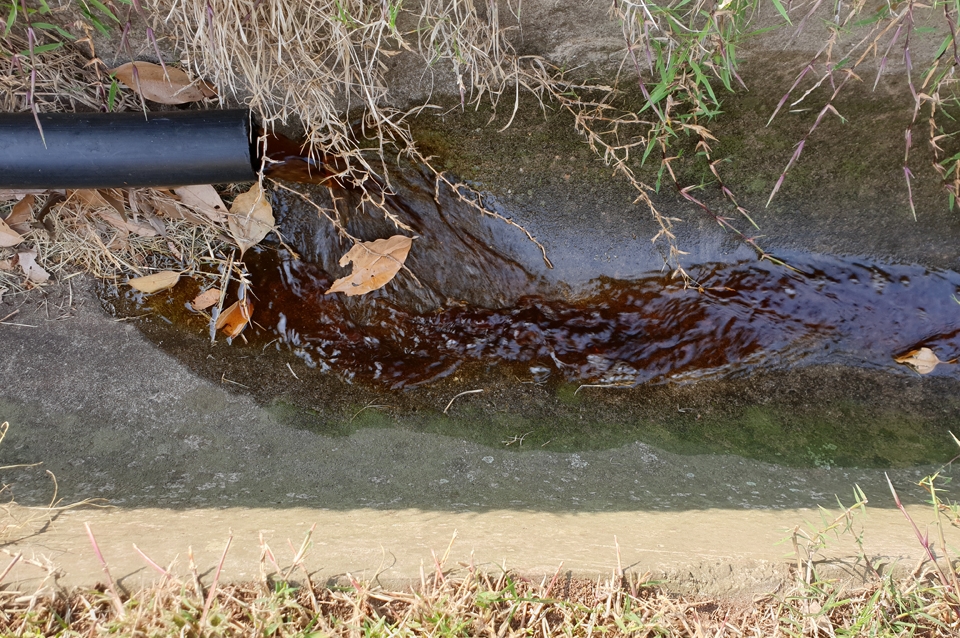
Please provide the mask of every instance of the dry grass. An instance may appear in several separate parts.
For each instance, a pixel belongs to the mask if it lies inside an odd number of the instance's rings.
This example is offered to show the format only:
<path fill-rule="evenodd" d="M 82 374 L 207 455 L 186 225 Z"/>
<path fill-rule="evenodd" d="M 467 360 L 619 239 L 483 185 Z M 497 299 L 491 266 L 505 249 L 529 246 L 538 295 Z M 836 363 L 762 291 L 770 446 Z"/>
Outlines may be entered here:
<path fill-rule="evenodd" d="M 169 269 L 202 279 L 212 277 L 233 248 L 224 228 L 185 206 L 172 193 L 147 189 L 105 191 L 108 199 L 94 191 L 68 191 L 64 193 L 37 194 L 33 218 L 23 236 L 25 241 L 16 247 L 0 249 L 0 286 L 10 294 L 25 292 L 43 285 L 30 280 L 17 263 L 19 251 L 36 251 L 38 263 L 57 281 L 77 272 L 89 273 L 103 280 L 121 283 L 129 277 L 143 276 L 157 270 Z M 124 210 L 123 218 L 113 203 Z M 45 200 L 54 202 L 50 207 L 43 205 Z"/>
<path fill-rule="evenodd" d="M 559 568 L 553 577 L 534 581 L 504 570 L 485 571 L 464 563 L 452 569 L 440 557 L 416 585 L 403 589 L 387 589 L 373 582 L 361 582 L 348 576 L 340 585 L 317 585 L 301 566 L 305 544 L 290 566 L 281 569 L 268 545 L 262 544 L 261 582 L 219 586 L 219 568 L 205 588 L 190 561 L 189 574 L 182 580 L 141 553 L 146 563 L 157 572 L 157 583 L 129 594 L 117 589 L 104 562 L 105 585 L 66 593 L 47 585 L 32 594 L 7 590 L 0 593 L 0 633 L 19 636 L 166 635 L 196 636 L 241 635 L 278 636 L 491 636 L 672 636 L 681 637 L 764 636 L 955 636 L 960 629 L 956 595 L 922 575 L 903 579 L 883 577 L 868 586 L 851 588 L 836 582 L 799 580 L 782 592 L 756 598 L 752 602 L 674 595 L 644 575 L 626 574 L 615 568 L 609 577 L 592 581 L 572 578 Z"/>
<path fill-rule="evenodd" d="M 552 576 L 534 580 L 506 569 L 480 569 L 471 561 L 453 564 L 450 558 L 456 533 L 442 556 L 434 553 L 431 567 L 421 567 L 419 581 L 405 588 L 384 588 L 377 576 L 367 582 L 348 575 L 320 585 L 304 564 L 312 546 L 313 527 L 308 531 L 288 562 L 283 562 L 260 535 L 259 581 L 221 585 L 221 575 L 233 538 L 226 539 L 219 563 L 205 586 L 189 549 L 185 569 L 160 565 L 133 544 L 155 581 L 133 592 L 120 589 L 89 525 L 87 531 L 91 550 L 101 565 L 103 581 L 95 587 L 65 592 L 56 585 L 56 566 L 44 559 L 30 559 L 3 549 L 10 559 L 0 566 L 0 585 L 19 561 L 27 561 L 45 575 L 40 585 L 28 591 L 0 588 L 0 634 L 14 636 L 232 636 L 236 635 L 377 637 L 382 636 L 487 636 L 494 638 L 521 636 L 615 636 L 702 637 L 899 636 L 952 637 L 960 633 L 960 579 L 943 540 L 942 525 L 958 523 L 956 507 L 937 497 L 938 473 L 922 479 L 937 515 L 938 541 L 917 533 L 926 555 L 911 573 L 888 566 L 880 568 L 863 551 L 861 516 L 867 502 L 862 492 L 855 488 L 856 502 L 835 516 L 821 509 L 821 523 L 794 528 L 786 540 L 792 544 L 795 564 L 792 579 L 771 592 L 746 600 L 672 594 L 647 574 L 625 572 L 617 544 L 616 565 L 607 576 L 589 580 L 574 577 L 560 565 Z M 824 557 L 822 550 L 849 542 L 857 551 L 856 561 L 840 560 L 841 579 L 826 577 L 834 563 Z M 851 568 L 863 578 L 864 585 L 851 580 Z"/>
<path fill-rule="evenodd" d="M 18 18 L 3 44 L 7 54 L 0 80 L 0 109 L 7 110 L 138 109 L 144 107 L 130 90 L 118 90 L 94 46 L 96 29 L 109 30 L 116 59 L 165 59 L 216 85 L 222 104 L 246 104 L 267 127 L 301 124 L 311 151 L 343 163 L 342 179 L 371 190 L 371 203 L 388 180 L 393 156 L 404 155 L 423 162 L 405 120 L 424 106 L 405 112 L 389 96 L 390 65 L 419 59 L 440 77 L 450 77 L 463 107 L 485 100 L 509 114 L 505 126 L 513 122 L 522 89 L 538 96 L 545 108 L 561 108 L 571 115 L 576 130 L 617 175 L 628 181 L 657 225 L 665 262 L 686 278 L 672 226 L 679 220 L 663 213 L 654 194 L 667 182 L 693 207 L 756 249 L 760 258 L 772 258 L 752 238 L 753 219 L 721 177 L 709 123 L 720 111 L 720 93 L 744 84 L 739 75 L 737 50 L 758 9 L 754 0 L 727 0 L 716 6 L 702 2 L 612 2 L 609 16 L 623 28 L 622 70 L 607 82 L 586 81 L 538 56 L 519 56 L 512 43 L 514 18 L 523 11 L 522 3 L 428 0 L 404 5 L 398 1 L 328 0 L 139 0 L 117 7 L 115 20 L 83 3 L 66 3 L 41 18 L 74 33 L 78 38 L 53 51 L 34 54 L 32 47 L 65 40 L 57 31 L 30 26 L 38 20 Z M 863 1 L 843 6 L 842 14 L 818 0 L 801 5 L 775 3 L 781 13 L 794 19 L 791 31 L 823 29 L 823 44 L 782 101 L 794 107 L 829 85 L 833 91 L 806 137 L 800 140 L 771 196 L 771 200 L 823 117 L 837 112 L 833 100 L 843 87 L 860 81 L 857 73 L 872 59 L 883 73 L 892 51 L 902 51 L 915 110 L 907 127 L 904 173 L 908 190 L 911 184 L 910 149 L 921 106 L 929 106 L 929 141 L 936 159 L 934 167 L 953 198 L 960 182 L 960 159 L 949 154 L 951 132 L 945 110 L 955 82 L 957 7 L 948 2 L 929 7 L 908 1 L 871 14 Z M 941 12 L 948 46 L 921 79 L 910 63 L 910 45 L 921 11 Z M 698 160 L 705 157 L 719 205 L 692 193 L 704 185 L 681 183 L 673 166 Z M 649 159 L 660 164 L 655 182 L 640 178 L 639 167 Z M 639 89 L 646 104 L 639 108 L 624 97 Z M 676 149 L 690 145 L 693 152 L 679 153 Z M 453 181 L 437 172 L 438 181 Z M 501 11 L 515 14 L 502 20 Z"/>

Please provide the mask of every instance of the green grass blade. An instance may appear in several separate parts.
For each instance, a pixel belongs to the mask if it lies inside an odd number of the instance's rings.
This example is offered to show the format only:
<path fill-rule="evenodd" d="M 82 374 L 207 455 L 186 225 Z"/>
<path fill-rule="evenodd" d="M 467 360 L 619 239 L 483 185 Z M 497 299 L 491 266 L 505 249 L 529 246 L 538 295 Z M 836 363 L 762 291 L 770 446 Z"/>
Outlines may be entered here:
<path fill-rule="evenodd" d="M 787 22 L 787 23 L 792 25 L 792 21 L 791 21 L 787 12 L 780 0 L 771 0 L 777 10 L 780 14 Z"/>

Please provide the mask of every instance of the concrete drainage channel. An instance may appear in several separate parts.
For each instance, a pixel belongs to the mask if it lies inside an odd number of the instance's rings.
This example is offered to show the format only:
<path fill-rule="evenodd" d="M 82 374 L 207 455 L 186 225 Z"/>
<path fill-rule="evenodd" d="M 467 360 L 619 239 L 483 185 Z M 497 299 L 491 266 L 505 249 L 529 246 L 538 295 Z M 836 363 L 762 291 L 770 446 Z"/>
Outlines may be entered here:
<path fill-rule="evenodd" d="M 687 593 L 743 598 L 774 590 L 788 575 L 793 545 L 780 543 L 797 527 L 812 530 L 828 525 L 860 488 L 871 503 L 859 518 L 867 552 L 891 566 L 913 566 L 923 553 L 907 521 L 892 505 L 887 474 L 922 526 L 933 520 L 917 482 L 951 458 L 947 431 L 956 419 L 956 373 L 948 366 L 928 377 L 828 362 L 711 381 L 577 393 L 568 385 L 527 384 L 498 368 L 470 371 L 403 392 L 388 392 L 309 369 L 300 360 L 254 356 L 238 344 L 210 346 L 206 333 L 192 336 L 149 313 L 118 314 L 119 301 L 84 278 L 73 278 L 22 303 L 15 321 L 5 324 L 1 411 L 11 426 L 3 445 L 4 464 L 43 463 L 3 473 L 13 501 L 6 511 L 5 550 L 47 560 L 59 567 L 63 585 L 91 585 L 102 577 L 83 524 L 89 523 L 120 585 L 132 589 L 155 576 L 131 544 L 164 565 L 191 550 L 202 572 L 214 568 L 229 534 L 234 537 L 223 578 L 240 580 L 257 577 L 262 544 L 295 548 L 315 524 L 307 565 L 328 580 L 351 575 L 395 583 L 418 579 L 421 565 L 448 550 L 458 563 L 513 569 L 529 575 L 553 574 L 561 565 L 569 574 L 594 577 L 622 564 Z M 821 414 L 832 439 L 812 438 L 778 463 L 782 450 L 743 442 L 725 449 L 722 438 L 649 437 L 662 431 L 691 432 L 706 418 L 725 434 L 748 431 L 755 440 L 793 436 L 788 411 Z M 859 579 L 856 545 L 843 536 L 820 553 L 848 578 Z M 871 438 L 894 437 L 879 461 L 867 453 L 837 466 L 837 444 L 873 449 Z M 10 577 L 30 587 L 48 575 L 39 565 L 22 561 Z M 478 385 L 486 389 L 441 412 L 450 398 Z M 886 423 L 908 423 L 902 430 L 868 428 L 886 413 Z M 56 491 L 58 511 L 29 509 L 48 504 Z M 957 489 L 948 485 L 942 497 L 955 498 Z"/>
<path fill-rule="evenodd" d="M 263 539 L 288 561 L 314 524 L 308 567 L 329 581 L 351 574 L 387 583 L 417 580 L 422 566 L 450 548 L 452 561 L 539 576 L 561 569 L 592 578 L 621 564 L 678 591 L 743 598 L 774 591 L 788 575 L 793 545 L 780 543 L 798 526 L 814 530 L 830 524 L 859 488 L 871 503 L 861 516 L 865 551 L 886 565 L 913 567 L 924 552 L 890 494 L 887 475 L 922 528 L 933 521 L 918 481 L 939 470 L 955 453 L 948 432 L 960 430 L 960 377 L 950 363 L 925 378 L 897 369 L 891 358 L 911 345 L 955 346 L 958 322 L 948 318 L 901 343 L 869 330 L 860 335 L 877 357 L 866 361 L 854 354 L 747 369 L 745 374 L 579 392 L 570 379 L 531 383 L 508 366 L 466 366 L 437 381 L 401 392 L 385 391 L 308 368 L 297 354 L 210 344 L 206 333 L 170 327 L 164 306 L 144 307 L 77 276 L 0 310 L 19 313 L 1 326 L 5 351 L 0 379 L 0 417 L 11 425 L 2 447 L 3 480 L 13 501 L 4 514 L 4 550 L 37 559 L 19 563 L 8 578 L 29 587 L 45 579 L 44 560 L 59 567 L 64 585 L 92 585 L 103 578 L 83 525 L 89 522 L 118 582 L 130 590 L 154 576 L 131 543 L 164 565 L 192 550 L 202 575 L 213 570 L 230 533 L 234 538 L 223 578 L 237 580 L 257 578 Z M 492 237 L 555 298 L 584 294 L 600 279 L 630 280 L 656 273 L 663 261 L 648 241 L 657 230 L 633 207 L 631 189 L 614 182 L 561 118 L 521 113 L 512 129 L 483 129 L 489 113 L 417 121 L 415 131 L 451 170 L 479 184 L 546 245 L 557 268 L 543 272 L 538 250 L 492 225 L 471 229 L 470 239 Z M 756 113 L 769 113 L 778 94 L 764 108 L 733 97 L 728 129 L 749 131 L 732 137 L 757 158 L 731 170 L 765 235 L 764 247 L 780 256 L 840 261 L 864 272 L 862 284 L 904 286 L 904 277 L 886 282 L 881 273 L 902 269 L 910 281 L 955 281 L 960 228 L 935 187 L 915 189 L 920 222 L 907 224 L 901 194 L 890 189 L 889 161 L 870 155 L 889 135 L 862 122 L 848 137 L 863 141 L 862 171 L 851 184 L 838 157 L 822 151 L 817 169 L 795 174 L 800 194 L 767 211 L 762 173 L 770 159 Z M 687 216 L 676 232 L 693 265 L 753 263 L 753 250 L 665 195 L 664 210 Z M 860 575 L 853 539 L 841 536 L 820 554 L 853 580 Z M 323 237 L 303 215 L 285 222 L 319 246 Z M 476 294 L 531 292 L 488 283 Z M 463 397 L 445 414 L 449 399 L 480 387 L 485 392 Z M 948 483 L 942 497 L 957 498 L 958 488 Z M 814 321 L 805 342 L 822 337 Z M 455 292 L 470 294 L 469 278 Z M 55 510 L 36 510 L 54 500 Z"/>
<path fill-rule="evenodd" d="M 606 573 L 616 565 L 616 542 L 626 566 L 666 578 L 672 587 L 705 594 L 750 595 L 771 589 L 786 575 L 790 545 L 778 544 L 795 525 L 821 525 L 820 506 L 836 510 L 835 493 L 852 505 L 852 488 L 858 484 L 872 501 L 863 521 L 867 551 L 911 567 L 920 552 L 910 528 L 891 504 L 882 470 L 787 468 L 731 456 L 680 456 L 639 443 L 579 453 L 491 447 L 399 428 L 362 429 L 345 436 L 325 436 L 283 425 L 270 411 L 229 386 L 199 378 L 149 342 L 130 325 L 105 315 L 87 287 L 74 280 L 72 307 L 65 288 L 22 310 L 16 327 L 5 327 L 2 412 L 12 427 L 4 443 L 4 459 L 31 459 L 44 465 L 4 473 L 16 505 L 9 508 L 5 550 L 46 557 L 63 570 L 63 584 L 92 584 L 102 577 L 82 524 L 90 522 L 115 575 L 126 588 L 153 577 L 130 543 L 164 564 L 192 548 L 202 572 L 213 567 L 231 530 L 235 537 L 224 575 L 238 580 L 257 576 L 261 532 L 274 548 L 297 546 L 310 527 L 317 524 L 308 564 L 326 579 L 351 574 L 393 582 L 416 579 L 431 550 L 442 553 L 456 536 L 451 556 L 491 567 L 503 565 L 530 574 L 552 573 L 560 566 L 580 576 Z M 58 477 L 60 506 L 95 498 L 107 508 L 81 507 L 47 515 L 28 508 L 46 503 L 55 489 L 45 469 Z M 934 468 L 922 467 L 889 472 L 907 502 L 920 502 L 916 481 Z M 15 579 L 35 582 L 41 570 L 26 564 L 16 568 Z M 856 547 L 841 539 L 826 554 L 846 559 Z M 916 520 L 928 522 L 931 512 L 912 505 Z"/>

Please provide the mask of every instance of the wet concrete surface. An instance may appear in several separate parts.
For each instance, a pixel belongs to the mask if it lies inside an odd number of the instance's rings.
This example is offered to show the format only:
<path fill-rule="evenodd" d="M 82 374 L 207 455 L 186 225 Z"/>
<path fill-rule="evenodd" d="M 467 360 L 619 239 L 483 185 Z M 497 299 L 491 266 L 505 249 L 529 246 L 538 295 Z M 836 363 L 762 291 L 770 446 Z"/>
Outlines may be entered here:
<path fill-rule="evenodd" d="M 90 520 L 118 573 L 134 582 L 143 566 L 128 548 L 135 541 L 161 563 L 193 545 L 203 566 L 212 567 L 231 527 L 239 539 L 227 569 L 233 579 L 255 576 L 258 530 L 280 546 L 318 522 L 317 568 L 330 579 L 351 571 L 373 577 L 385 563 L 393 580 L 415 579 L 430 549 L 442 552 L 456 529 L 461 561 L 475 548 L 481 562 L 551 574 L 559 565 L 593 576 L 614 567 L 616 535 L 629 565 L 666 576 L 680 589 L 749 595 L 774 588 L 786 575 L 785 529 L 821 518 L 816 508 L 850 504 L 855 485 L 870 498 L 868 552 L 913 563 L 921 553 L 890 497 L 887 474 L 922 525 L 932 522 L 918 480 L 942 467 L 956 453 L 948 433 L 960 429 L 960 381 L 952 368 L 927 377 L 846 359 L 692 383 L 657 383 L 630 389 L 582 387 L 555 379 L 542 385 L 503 366 L 474 366 L 424 387 L 392 393 L 324 374 L 288 352 L 271 355 L 209 341 L 205 331 L 175 331 L 155 313 L 137 319 L 120 314 L 116 297 L 97 298 L 94 284 L 79 277 L 20 300 L 14 325 L 0 325 L 5 354 L 0 371 L 0 418 L 11 424 L 0 450 L 2 465 L 43 464 L 2 471 L 8 497 L 6 550 L 49 556 L 67 569 L 66 584 L 90 584 L 100 578 L 81 525 Z M 759 244 L 789 263 L 795 256 L 824 255 L 912 268 L 960 271 L 960 217 L 949 211 L 935 180 L 916 184 L 918 223 L 909 217 L 901 173 L 903 110 L 845 96 L 837 103 L 849 124 L 827 121 L 769 210 L 762 205 L 811 114 L 793 113 L 769 130 L 764 122 L 781 94 L 762 90 L 726 101 L 739 116 L 718 123 L 718 155 L 731 155 L 729 182 L 761 227 Z M 525 289 L 511 291 L 514 299 L 533 290 L 573 299 L 594 287 L 598 276 L 627 281 L 664 270 L 663 248 L 650 243 L 655 228 L 629 185 L 617 180 L 571 130 L 571 121 L 524 105 L 514 126 L 500 133 L 488 110 L 419 118 L 415 126 L 426 153 L 485 193 L 489 204 L 527 228 L 547 249 L 554 268 L 546 269 L 539 249 L 518 230 L 479 218 L 469 230 L 512 257 Z M 664 189 L 656 199 L 665 212 L 682 220 L 674 226 L 687 269 L 756 260 L 754 250 Z M 113 509 L 75 508 L 50 521 L 23 507 L 49 504 L 55 485 L 62 505 L 93 498 Z M 880 101 L 900 88 L 893 76 L 880 82 Z M 434 289 L 434 307 L 446 305 L 448 288 Z M 723 211 L 719 195 L 706 188 L 703 199 Z M 423 260 L 442 280 L 445 263 Z M 335 262 L 336 255 L 317 249 L 313 258 Z M 856 549 L 840 545 L 835 555 L 848 558 Z M 695 182 L 702 177 L 695 166 L 682 178 Z M 956 498 L 959 487 L 948 483 L 943 497 Z M 477 293 L 499 293 L 496 281 Z M 23 581 L 38 578 L 24 566 Z"/>
<path fill-rule="evenodd" d="M 521 429 L 488 444 L 391 423 L 357 421 L 365 414 L 387 409 L 371 406 L 354 419 L 368 397 L 354 387 L 352 396 L 326 398 L 340 408 L 339 431 L 325 433 L 296 426 L 290 414 L 262 404 L 233 382 L 229 369 L 220 380 L 202 379 L 153 344 L 128 321 L 117 320 L 103 312 L 89 282 L 74 277 L 62 290 L 52 290 L 21 305 L 16 326 L 4 325 L 3 397 L 0 409 L 11 427 L 2 449 L 3 464 L 42 462 L 41 466 L 3 471 L 3 480 L 17 505 L 6 511 L 6 549 L 50 558 L 64 569 L 63 584 L 93 583 L 101 575 L 87 547 L 83 522 L 91 522 L 114 569 L 131 588 L 147 575 L 131 541 L 162 563 L 193 547 L 203 568 L 211 570 L 231 528 L 238 536 L 227 574 L 238 579 L 256 575 L 259 529 L 277 546 L 294 543 L 314 521 L 321 525 L 311 560 L 322 576 L 334 579 L 348 572 L 395 582 L 417 578 L 420 561 L 444 550 L 456 529 L 460 536 L 453 554 L 463 563 L 475 549 L 475 559 L 491 567 L 502 562 L 530 573 L 553 573 L 561 562 L 576 575 L 603 574 L 615 564 L 614 535 L 628 565 L 669 578 L 681 589 L 749 596 L 775 587 L 785 576 L 788 550 L 777 544 L 795 524 L 819 525 L 818 507 L 835 508 L 837 495 L 849 506 L 857 484 L 872 502 L 867 524 L 876 554 L 910 563 L 920 554 L 891 499 L 882 470 L 844 467 L 791 468 L 730 455 L 679 455 L 637 441 L 598 449 L 550 451 L 532 443 Z M 931 522 L 916 482 L 937 466 L 918 466 L 888 471 L 918 521 Z M 56 475 L 60 505 L 94 498 L 111 509 L 77 508 L 54 518 L 23 507 L 48 504 L 55 488 L 47 470 Z M 42 578 L 38 569 L 24 564 L 16 577 L 27 588 Z M 450 413 L 461 415 L 477 397 L 463 397 Z M 851 550 L 841 543 L 834 554 L 842 562 Z"/>
<path fill-rule="evenodd" d="M 498 400 L 498 394 L 462 396 L 444 416 L 446 402 L 465 387 L 459 380 L 417 396 L 418 411 L 383 420 L 368 417 L 392 411 L 383 392 L 337 383 L 349 396 L 326 396 L 327 410 L 313 429 L 303 427 L 311 414 L 294 405 L 262 404 L 248 394 L 254 378 L 238 377 L 239 368 L 225 368 L 218 379 L 203 379 L 154 346 L 129 322 L 106 316 L 86 286 L 74 280 L 74 307 L 58 310 L 51 296 L 33 310 L 22 306 L 18 323 L 37 327 L 3 326 L 8 353 L 5 359 L 2 412 L 12 428 L 2 446 L 5 464 L 43 462 L 41 467 L 16 470 L 7 475 L 15 499 L 22 504 L 41 505 L 51 497 L 46 469 L 56 474 L 62 499 L 102 498 L 121 507 L 311 506 L 335 509 L 408 507 L 446 511 L 490 510 L 505 507 L 551 511 L 596 511 L 731 508 L 799 508 L 834 503 L 834 494 L 848 494 L 857 483 L 881 505 L 890 506 L 882 469 L 830 467 L 829 448 L 817 450 L 824 458 L 808 458 L 807 468 L 790 468 L 730 455 L 679 455 L 639 442 L 608 441 L 605 445 L 580 444 L 573 438 L 562 451 L 544 449 L 542 437 L 528 434 L 529 421 L 500 423 L 499 441 L 462 436 Z M 937 467 L 931 464 L 892 470 L 891 476 L 916 496 L 920 491 L 906 487 Z M 436 401 L 434 415 L 456 423 L 445 433 L 416 423 L 428 400 Z M 561 402 L 554 396 L 534 402 L 534 407 Z M 667 402 L 659 410 L 674 414 L 678 406 Z M 305 384 L 288 372 L 287 385 Z M 950 459 L 949 440 L 943 440 L 945 460 Z M 242 363 L 255 372 L 256 359 Z"/>

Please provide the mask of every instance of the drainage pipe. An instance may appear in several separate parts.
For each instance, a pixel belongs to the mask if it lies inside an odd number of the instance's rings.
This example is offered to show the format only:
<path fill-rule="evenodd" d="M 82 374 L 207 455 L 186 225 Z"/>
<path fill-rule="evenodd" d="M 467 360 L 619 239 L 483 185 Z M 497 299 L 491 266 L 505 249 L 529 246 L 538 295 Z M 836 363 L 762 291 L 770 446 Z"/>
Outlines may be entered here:
<path fill-rule="evenodd" d="M 136 112 L 111 113 L 39 114 L 42 136 L 32 113 L 0 114 L 0 189 L 35 189 L 161 187 L 252 181 L 256 179 L 257 162 L 250 113 L 246 110 L 209 110 L 148 113 Z"/>

